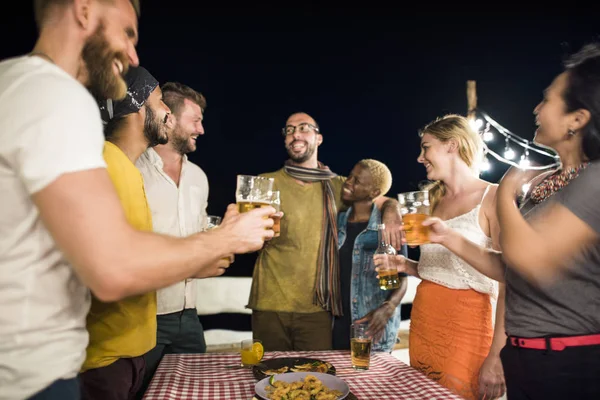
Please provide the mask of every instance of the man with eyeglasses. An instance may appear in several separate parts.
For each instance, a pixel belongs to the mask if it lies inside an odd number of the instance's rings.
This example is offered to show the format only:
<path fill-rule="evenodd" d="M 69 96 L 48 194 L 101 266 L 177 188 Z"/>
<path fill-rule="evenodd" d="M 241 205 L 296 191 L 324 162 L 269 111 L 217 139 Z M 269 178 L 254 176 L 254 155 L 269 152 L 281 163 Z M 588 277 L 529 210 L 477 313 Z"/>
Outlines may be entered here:
<path fill-rule="evenodd" d="M 341 194 L 342 186 L 346 178 L 337 175 L 318 160 L 318 148 L 323 140 L 319 125 L 310 115 L 301 112 L 290 115 L 282 132 L 289 158 L 281 170 L 260 175 L 274 179 L 274 190 L 280 190 L 282 218 L 280 236 L 269 241 L 260 252 L 255 265 L 252 285 L 248 307 L 252 309 L 252 326 L 254 338 L 261 340 L 266 351 L 303 351 L 332 349 L 332 317 L 341 315 L 341 306 L 336 222 L 338 210 L 342 209 Z M 377 204 L 381 208 L 385 202 L 384 221 L 394 233 L 391 239 L 396 248 L 401 247 L 399 224 L 401 220 L 395 200 L 384 198 Z"/>

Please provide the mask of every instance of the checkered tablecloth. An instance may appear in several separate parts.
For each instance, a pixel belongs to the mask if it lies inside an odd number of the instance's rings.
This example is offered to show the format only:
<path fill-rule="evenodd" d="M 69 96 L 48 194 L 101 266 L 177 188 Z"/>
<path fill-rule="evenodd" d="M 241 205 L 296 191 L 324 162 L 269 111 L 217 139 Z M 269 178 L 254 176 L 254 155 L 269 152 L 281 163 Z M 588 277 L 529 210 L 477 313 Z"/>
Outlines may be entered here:
<path fill-rule="evenodd" d="M 207 354 L 173 354 L 164 356 L 144 397 L 145 400 L 190 400 L 194 399 L 225 400 L 251 400 L 255 394 L 254 387 L 257 382 L 251 370 L 226 368 L 240 364 L 240 355 L 235 353 L 209 353 Z M 348 384 L 352 393 L 360 400 L 374 399 L 379 400 L 389 399 L 398 400 L 406 399 L 417 400 L 461 399 L 442 386 L 387 353 L 373 353 L 369 371 L 356 371 L 351 368 L 350 351 L 317 351 L 313 352 L 267 352 L 263 360 L 280 357 L 306 357 L 319 359 L 332 363 L 336 369 L 336 375 Z"/>

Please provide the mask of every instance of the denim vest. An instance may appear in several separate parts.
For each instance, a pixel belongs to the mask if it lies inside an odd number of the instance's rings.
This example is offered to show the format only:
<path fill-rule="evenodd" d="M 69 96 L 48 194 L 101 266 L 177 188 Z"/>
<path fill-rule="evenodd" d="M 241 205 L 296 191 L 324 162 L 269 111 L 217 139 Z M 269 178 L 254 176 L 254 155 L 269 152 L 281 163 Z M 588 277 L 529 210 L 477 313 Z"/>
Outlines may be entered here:
<path fill-rule="evenodd" d="M 378 231 L 377 227 L 381 222 L 381 213 L 374 205 L 367 228 L 356 236 L 353 248 L 352 261 L 351 296 L 350 306 L 352 321 L 362 318 L 371 311 L 376 309 L 389 297 L 389 291 L 380 289 L 373 261 L 373 257 L 378 245 Z M 373 344 L 373 350 L 391 352 L 395 344 L 401 320 L 399 305 L 386 325 L 383 335 L 379 341 Z M 339 248 L 345 243 L 348 218 L 352 211 L 352 207 L 347 210 L 338 214 L 338 234 Z M 406 256 L 406 247 L 404 245 L 401 253 Z"/>

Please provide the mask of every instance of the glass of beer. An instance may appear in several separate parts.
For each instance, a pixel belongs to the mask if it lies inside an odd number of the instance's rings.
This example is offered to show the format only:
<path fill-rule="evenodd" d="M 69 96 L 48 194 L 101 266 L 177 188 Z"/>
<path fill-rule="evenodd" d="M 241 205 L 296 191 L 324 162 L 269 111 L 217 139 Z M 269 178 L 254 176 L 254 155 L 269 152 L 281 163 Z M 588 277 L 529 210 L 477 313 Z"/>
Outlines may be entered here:
<path fill-rule="evenodd" d="M 404 232 L 408 246 L 417 246 L 423 244 L 429 243 L 429 228 L 422 225 L 422 222 L 430 216 L 430 207 L 428 191 L 415 191 L 398 194 L 398 199 L 401 210 Z"/>
<path fill-rule="evenodd" d="M 271 206 L 275 208 L 277 213 L 281 212 L 281 207 L 280 192 L 278 191 L 272 191 L 271 197 L 270 198 L 270 202 Z M 270 217 L 274 220 L 273 230 L 274 232 L 274 237 L 279 237 L 280 235 L 280 227 L 281 217 L 279 216 L 274 216 L 274 215 Z"/>
<path fill-rule="evenodd" d="M 245 175 L 237 175 L 236 201 L 239 213 L 247 212 L 253 209 L 271 205 L 271 198 L 274 179 L 262 177 Z"/>
<path fill-rule="evenodd" d="M 361 323 L 359 324 L 355 323 L 351 325 L 351 361 L 352 367 L 356 370 L 368 370 L 370 365 L 370 358 L 372 346 L 372 337 L 367 333 L 368 325 L 367 323 Z"/>

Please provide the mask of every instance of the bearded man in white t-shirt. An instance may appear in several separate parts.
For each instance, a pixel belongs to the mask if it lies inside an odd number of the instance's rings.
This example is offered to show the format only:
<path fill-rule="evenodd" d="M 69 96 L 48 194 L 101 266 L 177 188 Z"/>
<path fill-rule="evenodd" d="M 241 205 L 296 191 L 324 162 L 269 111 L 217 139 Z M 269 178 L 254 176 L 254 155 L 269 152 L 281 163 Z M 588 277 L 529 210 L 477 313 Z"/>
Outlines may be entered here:
<path fill-rule="evenodd" d="M 233 254 L 257 250 L 273 235 L 273 219 L 264 218 L 276 211 L 271 207 L 240 215 L 231 204 L 220 229 L 183 238 L 174 238 L 136 230 L 128 224 L 102 157 L 104 139 L 99 110 L 91 92 L 97 97 L 120 99 L 127 93 L 123 75 L 129 66 L 139 65 L 136 50 L 138 0 L 34 0 L 34 6 L 39 38 L 31 54 L 0 62 L 0 190 L 2 202 L 0 209 L 0 399 L 70 400 L 81 398 L 76 376 L 82 364 L 88 339 L 84 323 L 90 302 L 89 287 L 100 300 L 108 302 L 158 289 L 190 277 L 203 277 L 223 274 L 218 261 Z"/>

